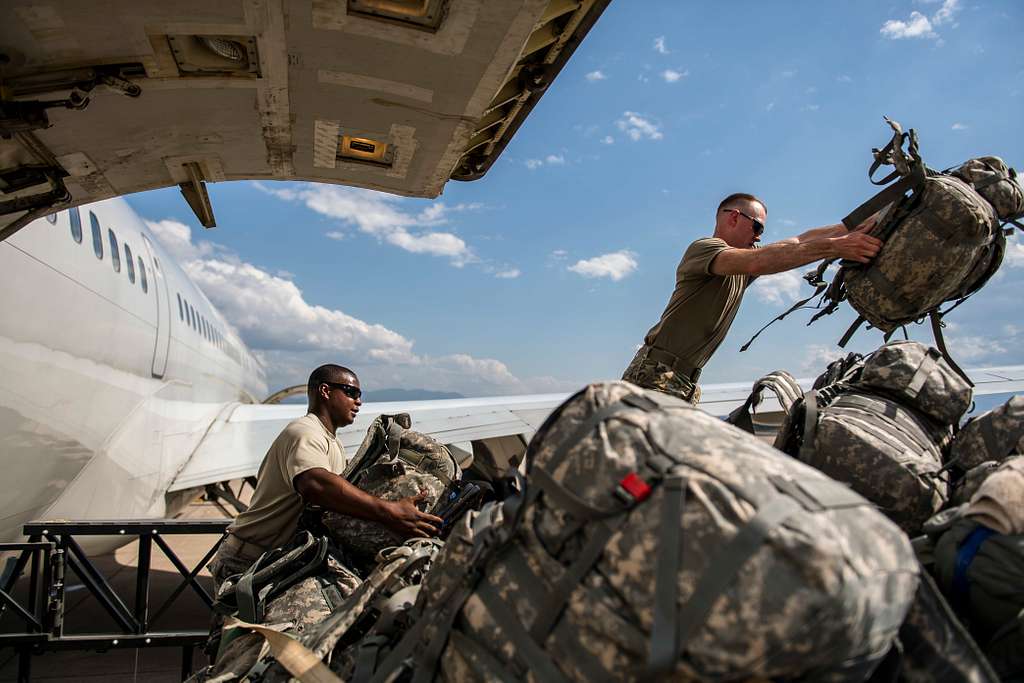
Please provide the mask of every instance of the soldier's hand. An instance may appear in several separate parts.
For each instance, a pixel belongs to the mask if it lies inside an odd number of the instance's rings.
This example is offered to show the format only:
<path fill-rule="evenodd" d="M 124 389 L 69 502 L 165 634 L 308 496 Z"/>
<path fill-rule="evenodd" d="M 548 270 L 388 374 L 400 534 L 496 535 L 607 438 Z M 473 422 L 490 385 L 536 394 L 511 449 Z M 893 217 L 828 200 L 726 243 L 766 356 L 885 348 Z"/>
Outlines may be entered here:
<path fill-rule="evenodd" d="M 881 248 L 882 241 L 867 234 L 858 227 L 858 229 L 845 235 L 833 238 L 832 243 L 836 256 L 861 263 L 868 263 L 877 255 Z"/>
<path fill-rule="evenodd" d="M 387 503 L 387 517 L 383 522 L 386 527 L 405 538 L 412 537 L 428 537 L 437 535 L 443 522 L 441 518 L 421 511 L 417 505 L 426 499 L 428 491 L 422 490 L 418 495 Z"/>

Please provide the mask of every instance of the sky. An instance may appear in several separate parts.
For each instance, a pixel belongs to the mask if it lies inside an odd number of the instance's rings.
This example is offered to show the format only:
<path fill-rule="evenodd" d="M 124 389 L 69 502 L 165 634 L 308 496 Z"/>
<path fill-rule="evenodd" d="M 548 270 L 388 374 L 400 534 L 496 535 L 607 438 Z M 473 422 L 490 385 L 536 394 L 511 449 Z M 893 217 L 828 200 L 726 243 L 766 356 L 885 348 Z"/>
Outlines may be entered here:
<path fill-rule="evenodd" d="M 1024 99 L 1024 54 L 1018 47 L 1024 4 L 1018 1 L 925 0 L 692 3 L 614 0 L 487 175 L 472 183 L 449 182 L 437 200 L 409 199 L 345 187 L 295 182 L 228 182 L 208 185 L 219 226 L 209 232 L 200 227 L 176 188 L 132 195 L 127 198 L 266 365 L 271 389 L 302 383 L 316 364 L 335 361 L 356 369 L 364 388 L 426 389 L 475 396 L 574 391 L 588 382 L 618 378 L 669 299 L 679 259 L 690 242 L 712 233 L 717 202 L 734 191 L 759 195 L 768 207 L 766 243 L 838 221 L 875 192 L 867 177 L 872 151 L 891 138 L 884 115 L 918 131 L 923 159 L 941 170 L 975 156 L 994 155 L 1024 169 L 1024 139 L 1019 130 Z M 848 306 L 808 327 L 811 312 L 799 311 L 768 329 L 746 353 L 738 349 L 760 326 L 812 291 L 800 276 L 810 267 L 760 279 L 750 288 L 729 334 L 702 375 L 702 383 L 750 381 L 777 368 L 807 378 L 844 353 L 835 344 L 855 315 Z M 1018 300 L 1024 284 L 1024 242 L 1014 235 L 997 278 L 948 317 L 947 343 L 962 367 L 1024 364 L 1024 322 Z M 878 330 L 860 331 L 847 348 L 864 353 L 882 343 Z M 929 342 L 930 330 L 921 325 L 910 336 Z"/>

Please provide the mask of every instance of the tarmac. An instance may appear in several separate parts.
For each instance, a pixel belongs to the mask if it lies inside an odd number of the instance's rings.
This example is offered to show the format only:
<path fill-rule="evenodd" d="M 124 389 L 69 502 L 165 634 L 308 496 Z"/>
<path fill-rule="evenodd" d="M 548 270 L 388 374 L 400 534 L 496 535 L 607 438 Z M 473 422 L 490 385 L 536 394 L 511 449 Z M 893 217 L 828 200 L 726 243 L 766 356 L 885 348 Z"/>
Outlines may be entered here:
<path fill-rule="evenodd" d="M 60 651 L 31 656 L 31 681 L 102 681 L 106 683 L 133 683 L 137 682 L 168 683 L 181 681 L 182 651 L 181 647 L 154 647 L 146 649 L 113 649 L 102 653 L 86 651 Z M 81 634 L 120 631 L 115 622 L 73 573 L 67 578 L 64 634 Z M 134 602 L 136 569 L 138 561 L 138 543 L 134 541 L 112 552 L 90 558 L 125 604 L 131 608 Z M 212 613 L 193 590 L 187 588 L 157 621 L 149 626 L 152 631 L 208 630 Z M 154 544 L 151 560 L 150 601 L 151 615 L 155 612 L 182 580 L 182 575 Z M 218 539 L 217 535 L 202 534 L 198 535 L 169 535 L 163 537 L 181 561 L 190 569 L 194 568 Z M 229 516 L 226 510 L 213 503 L 200 499 L 187 506 L 177 518 L 224 518 Z M 18 656 L 11 647 L 0 650 L 0 681 L 18 681 Z M 209 594 L 213 594 L 213 580 L 205 567 L 196 578 Z M 193 672 L 207 664 L 206 655 L 197 648 L 192 654 Z M 16 630 L 15 622 L 8 613 L 0 621 L 0 632 Z M 27 591 L 27 587 L 19 585 L 14 592 Z"/>

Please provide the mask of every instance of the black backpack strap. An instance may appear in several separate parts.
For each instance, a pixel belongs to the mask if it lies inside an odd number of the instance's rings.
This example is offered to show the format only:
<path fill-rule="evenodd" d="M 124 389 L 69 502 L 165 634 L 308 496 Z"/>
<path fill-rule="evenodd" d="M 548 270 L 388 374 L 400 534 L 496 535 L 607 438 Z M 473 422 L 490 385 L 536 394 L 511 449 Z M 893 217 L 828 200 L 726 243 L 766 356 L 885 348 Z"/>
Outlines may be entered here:
<path fill-rule="evenodd" d="M 837 344 L 840 348 L 845 348 L 845 345 L 849 342 L 852 337 L 866 320 L 862 315 L 858 315 L 858 316 L 846 331 Z"/>
<path fill-rule="evenodd" d="M 936 344 L 943 357 L 953 370 L 965 380 L 972 389 L 975 385 L 967 375 L 951 357 L 946 347 L 942 330 L 943 325 L 940 314 L 937 309 L 933 309 L 929 314 L 932 329 Z"/>
<path fill-rule="evenodd" d="M 804 278 L 810 284 L 815 287 L 815 291 L 811 295 L 806 298 L 796 302 L 790 308 L 771 320 L 761 328 L 744 344 L 740 347 L 740 352 L 746 351 L 758 336 L 774 323 L 782 320 L 793 312 L 802 308 L 809 302 L 823 293 L 829 288 L 830 284 L 823 279 L 824 273 L 828 266 L 836 259 L 831 259 L 822 262 L 815 271 L 811 271 L 805 274 Z"/>
<path fill-rule="evenodd" d="M 811 391 L 805 393 L 803 398 L 804 412 L 804 427 L 802 439 L 798 455 L 798 459 L 805 463 L 810 463 L 814 455 L 814 443 L 816 434 L 818 419 L 817 391 L 812 389 Z"/>

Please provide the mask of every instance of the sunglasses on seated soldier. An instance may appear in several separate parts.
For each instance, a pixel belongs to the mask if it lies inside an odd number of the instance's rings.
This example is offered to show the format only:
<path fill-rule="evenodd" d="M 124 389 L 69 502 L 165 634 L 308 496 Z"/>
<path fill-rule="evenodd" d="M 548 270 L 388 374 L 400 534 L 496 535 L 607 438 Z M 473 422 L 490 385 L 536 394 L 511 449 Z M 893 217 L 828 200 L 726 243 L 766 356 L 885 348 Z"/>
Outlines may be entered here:
<path fill-rule="evenodd" d="M 341 390 L 345 395 L 354 400 L 360 399 L 362 393 L 360 388 L 349 384 L 341 383 L 324 382 L 327 386 Z"/>
<path fill-rule="evenodd" d="M 763 223 L 756 219 L 737 209 L 725 209 L 726 212 L 734 212 L 746 218 L 751 221 L 755 237 L 763 234 L 765 227 Z"/>

